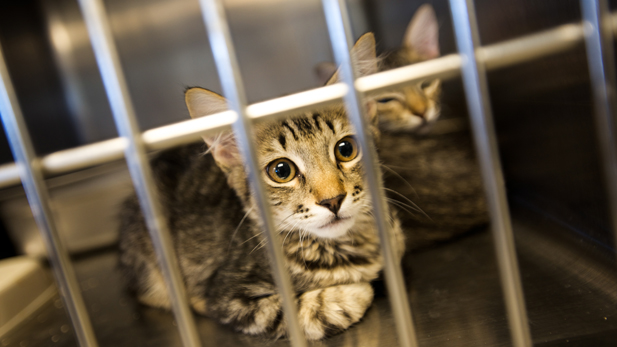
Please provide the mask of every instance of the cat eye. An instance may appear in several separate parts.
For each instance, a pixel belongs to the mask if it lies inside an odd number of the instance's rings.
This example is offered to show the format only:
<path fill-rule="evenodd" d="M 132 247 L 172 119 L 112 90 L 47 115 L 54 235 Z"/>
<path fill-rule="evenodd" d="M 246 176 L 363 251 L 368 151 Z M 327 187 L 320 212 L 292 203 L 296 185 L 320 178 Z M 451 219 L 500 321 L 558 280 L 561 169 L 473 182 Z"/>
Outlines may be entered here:
<path fill-rule="evenodd" d="M 295 178 L 297 170 L 295 164 L 290 160 L 285 158 L 281 158 L 273 161 L 267 166 L 266 170 L 269 177 L 274 181 L 278 183 L 285 183 L 289 182 Z"/>
<path fill-rule="evenodd" d="M 424 90 L 425 89 L 429 87 L 432 83 L 434 81 L 424 81 L 420 83 L 420 88 Z"/>
<path fill-rule="evenodd" d="M 381 98 L 383 99 L 378 99 L 377 102 L 380 103 L 386 103 L 396 100 L 395 98 Z"/>
<path fill-rule="evenodd" d="M 347 162 L 352 160 L 356 158 L 358 154 L 358 147 L 356 142 L 354 138 L 350 136 L 348 136 L 338 141 L 335 147 L 335 156 L 337 160 L 343 162 Z"/>

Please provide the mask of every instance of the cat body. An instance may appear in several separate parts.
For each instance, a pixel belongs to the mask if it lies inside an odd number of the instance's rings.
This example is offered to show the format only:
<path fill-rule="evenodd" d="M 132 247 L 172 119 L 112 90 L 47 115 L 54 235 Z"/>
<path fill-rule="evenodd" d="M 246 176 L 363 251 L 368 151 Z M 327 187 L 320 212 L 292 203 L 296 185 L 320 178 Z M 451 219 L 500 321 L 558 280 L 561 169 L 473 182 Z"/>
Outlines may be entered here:
<path fill-rule="evenodd" d="M 285 323 L 282 317 L 281 299 L 274 283 L 265 246 L 265 236 L 255 212 L 228 184 L 226 176 L 210 155 L 202 155 L 205 146 L 199 144 L 163 153 L 154 163 L 155 176 L 167 181 L 159 186 L 165 211 L 192 307 L 197 312 L 217 319 L 245 333 L 278 337 L 285 334 Z M 308 338 L 317 339 L 342 330 L 359 320 L 372 302 L 373 293 L 369 282 L 375 279 L 382 267 L 379 242 L 373 226 L 372 218 L 367 214 L 361 214 L 348 235 L 332 240 L 302 234 L 296 231 L 279 233 L 279 241 L 283 246 L 287 269 L 290 272 L 299 307 L 299 318 Z M 121 264 L 141 302 L 151 306 L 169 309 L 170 304 L 165 287 L 136 198 L 132 197 L 125 204 L 122 210 Z M 299 219 L 309 215 L 314 208 L 296 206 Z M 363 198 L 365 193 L 362 189 L 357 196 Z M 177 181 L 167 180 L 174 175 Z M 240 225 L 247 211 L 249 215 Z"/>
<path fill-rule="evenodd" d="M 377 97 L 377 115 L 382 136 L 378 147 L 384 173 L 384 184 L 390 204 L 395 205 L 400 210 L 399 217 L 406 237 L 407 249 L 415 249 L 446 241 L 488 223 L 489 219 L 481 177 L 467 118 L 463 117 L 439 119 L 442 113 L 440 104 L 441 80 L 435 79 L 380 93 Z M 384 53 L 380 58 L 379 70 L 384 71 L 435 58 L 440 55 L 438 40 L 438 24 L 431 5 L 423 5 L 415 13 L 407 28 L 400 48 Z M 422 212 L 415 211 L 410 201 L 418 205 Z"/>
<path fill-rule="evenodd" d="M 378 277 L 383 265 L 380 245 L 363 176 L 360 151 L 354 139 L 354 132 L 341 105 L 301 114 L 283 121 L 256 123 L 255 146 L 262 171 L 258 173 L 265 182 L 277 233 L 296 295 L 300 325 L 308 339 L 314 340 L 344 330 L 360 320 L 372 302 L 373 292 L 370 282 Z M 165 220 L 169 226 L 191 306 L 196 312 L 214 318 L 247 334 L 278 337 L 286 335 L 285 321 L 265 246 L 267 241 L 241 158 L 232 135 L 204 136 L 205 143 L 169 150 L 159 154 L 152 164 Z M 397 247 L 397 258 L 402 258 L 405 248 L 401 219 L 411 247 L 416 247 L 447 239 L 481 220 L 483 200 L 469 201 L 477 198 L 478 186 L 474 170 L 475 160 L 467 138 L 432 139 L 418 138 L 409 141 L 408 134 L 398 132 L 381 136 L 380 129 L 401 129 L 401 123 L 407 131 L 421 133 L 429 129 L 439 114 L 438 104 L 439 82 L 409 87 L 400 100 L 401 91 L 389 91 L 379 99 L 367 98 L 366 111 L 372 133 L 385 165 L 409 163 L 408 168 L 386 168 L 385 184 L 417 201 L 432 219 L 408 215 L 407 200 L 400 201 L 399 193 L 391 196 L 388 210 L 391 234 Z M 170 301 L 137 199 L 131 195 L 124 204 L 120 216 L 120 265 L 139 300 L 146 305 L 170 309 Z M 360 38 L 352 50 L 360 75 L 368 75 L 409 57 L 409 50 L 400 51 L 379 63 L 375 55 L 375 41 L 371 33 Z M 199 117 L 227 110 L 226 99 L 204 89 L 192 88 L 186 92 L 187 106 L 192 117 Z M 410 111 L 392 111 L 396 102 L 409 100 L 411 94 L 422 96 L 416 100 L 433 105 L 420 112 L 418 107 L 400 106 Z M 428 86 L 434 92 L 430 97 L 426 92 Z M 399 172 L 391 176 L 390 169 Z M 329 83 L 336 81 L 336 73 Z"/>
<path fill-rule="evenodd" d="M 366 193 L 361 160 L 362 154 L 354 138 L 354 130 L 347 117 L 344 107 L 339 105 L 295 116 L 283 121 L 256 123 L 255 128 L 255 146 L 262 171 L 257 174 L 264 180 L 278 236 L 296 295 L 300 325 L 308 339 L 314 340 L 344 330 L 361 319 L 374 298 L 370 282 L 378 277 L 383 265 L 379 240 L 372 215 L 370 199 Z M 232 134 L 204 138 L 209 147 L 207 155 L 203 143 L 164 152 L 153 161 L 154 174 L 160 194 L 163 214 L 169 226 L 191 306 L 196 311 L 249 334 L 279 337 L 287 333 L 279 298 L 264 247 L 267 241 L 239 152 Z M 170 303 L 137 198 L 133 196 L 126 201 L 121 211 L 120 264 L 139 300 L 150 306 L 169 308 Z M 190 116 L 200 117 L 227 109 L 226 100 L 216 94 L 200 88 L 191 88 L 185 93 Z M 371 33 L 360 39 L 351 52 L 359 60 L 375 61 L 374 39 Z M 390 230 L 397 246 L 397 256 L 400 260 L 404 252 L 403 234 L 394 211 L 389 211 Z M 374 101 L 368 101 L 366 107 L 371 133 L 379 139 Z M 364 73 L 377 70 L 375 64 Z"/>

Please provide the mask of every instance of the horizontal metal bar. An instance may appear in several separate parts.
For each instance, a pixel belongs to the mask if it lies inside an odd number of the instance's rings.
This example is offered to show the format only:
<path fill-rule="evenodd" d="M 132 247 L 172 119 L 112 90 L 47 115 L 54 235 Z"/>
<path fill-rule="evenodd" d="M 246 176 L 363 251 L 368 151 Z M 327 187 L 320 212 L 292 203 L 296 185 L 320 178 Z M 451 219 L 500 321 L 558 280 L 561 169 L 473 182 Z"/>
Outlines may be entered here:
<path fill-rule="evenodd" d="M 534 34 L 483 47 L 477 49 L 477 54 L 489 70 L 497 69 L 522 63 L 544 56 L 569 50 L 583 41 L 583 33 L 581 24 L 568 24 Z M 357 90 L 364 93 L 375 93 L 432 78 L 448 79 L 459 75 L 461 62 L 459 54 L 453 54 L 431 60 L 363 77 L 357 79 L 355 85 Z M 249 117 L 256 120 L 272 117 L 281 117 L 311 108 L 325 106 L 334 102 L 340 102 L 348 89 L 343 83 L 328 86 L 248 105 L 246 112 Z M 201 134 L 230 129 L 234 120 L 229 113 L 222 113 L 199 119 L 193 119 L 149 130 L 143 133 L 143 142 L 148 150 L 158 150 L 193 142 L 199 139 Z M 55 175 L 85 168 L 122 158 L 124 149 L 118 138 L 56 152 L 42 158 L 42 167 L 45 175 Z M 0 188 L 11 186 L 20 182 L 14 163 L 0 166 Z M 613 27 L 617 32 L 617 15 L 611 15 Z"/>
<path fill-rule="evenodd" d="M 250 118 L 257 119 L 269 117 L 280 117 L 295 113 L 299 113 L 306 110 L 326 106 L 343 100 L 343 96 L 347 93 L 348 87 L 341 83 L 331 85 L 327 86 L 274 99 L 247 106 L 246 113 Z"/>
<path fill-rule="evenodd" d="M 484 64 L 487 70 L 493 70 L 518 64 L 530 61 L 546 56 L 566 51 L 575 47 L 582 42 L 583 36 L 582 26 L 579 24 L 568 24 L 541 32 L 526 36 L 482 47 L 478 47 L 476 50 L 477 59 Z"/>
<path fill-rule="evenodd" d="M 355 87 L 359 92 L 368 93 L 375 93 L 383 91 L 387 89 L 392 89 L 424 80 L 428 78 L 441 78 L 443 79 L 452 78 L 460 75 L 461 59 L 458 54 L 452 54 L 446 56 L 423 62 L 359 78 L 355 83 Z"/>
<path fill-rule="evenodd" d="M 129 143 L 123 138 L 112 139 L 53 153 L 43 157 L 41 161 L 45 175 L 55 175 L 81 169 L 87 167 L 101 164 L 124 158 L 124 151 Z"/>
<path fill-rule="evenodd" d="M 233 110 L 195 119 L 184 121 L 167 126 L 152 129 L 143 133 L 142 138 L 147 148 L 151 150 L 165 149 L 193 142 L 199 139 L 201 135 L 211 132 L 217 132 L 227 130 L 237 119 L 237 115 Z"/>
<path fill-rule="evenodd" d="M 15 163 L 8 163 L 0 166 L 0 182 L 4 187 L 8 186 L 17 185 L 21 183 L 21 181 L 19 173 L 19 169 Z"/>

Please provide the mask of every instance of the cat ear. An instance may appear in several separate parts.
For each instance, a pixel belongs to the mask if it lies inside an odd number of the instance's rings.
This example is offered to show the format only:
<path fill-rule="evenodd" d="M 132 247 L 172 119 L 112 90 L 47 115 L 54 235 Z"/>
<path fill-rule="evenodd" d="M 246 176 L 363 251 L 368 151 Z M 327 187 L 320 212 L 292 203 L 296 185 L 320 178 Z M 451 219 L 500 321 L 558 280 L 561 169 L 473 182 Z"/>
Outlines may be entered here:
<path fill-rule="evenodd" d="M 337 66 L 334 63 L 330 62 L 322 62 L 315 65 L 314 71 L 319 81 L 320 85 L 327 83 L 337 70 Z"/>
<path fill-rule="evenodd" d="M 361 36 L 352 47 L 351 52 L 352 61 L 354 61 L 359 77 L 369 75 L 377 72 L 378 68 L 378 61 L 376 57 L 376 46 L 374 34 L 369 32 Z M 326 85 L 330 85 L 339 81 L 339 71 L 337 70 L 335 74 L 329 79 Z"/>
<path fill-rule="evenodd" d="M 191 117 L 196 118 L 201 117 L 228 110 L 227 102 L 225 98 L 211 91 L 199 87 L 187 89 L 185 93 L 185 101 Z M 215 135 L 204 135 L 203 138 L 207 144 L 214 158 L 220 167 L 225 171 L 234 166 L 243 163 L 238 148 L 232 133 L 228 132 Z"/>
<path fill-rule="evenodd" d="M 415 13 L 406 30 L 402 45 L 414 51 L 423 58 L 428 59 L 438 57 L 440 54 L 438 38 L 438 23 L 432 5 L 426 4 L 420 7 Z"/>

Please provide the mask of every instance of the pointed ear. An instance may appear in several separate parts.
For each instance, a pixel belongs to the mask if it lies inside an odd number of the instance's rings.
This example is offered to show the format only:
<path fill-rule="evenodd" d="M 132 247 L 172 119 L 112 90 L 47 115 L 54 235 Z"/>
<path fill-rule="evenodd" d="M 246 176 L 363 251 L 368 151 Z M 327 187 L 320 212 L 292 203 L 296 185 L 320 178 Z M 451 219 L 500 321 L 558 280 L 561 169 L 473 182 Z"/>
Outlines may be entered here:
<path fill-rule="evenodd" d="M 197 118 L 228 110 L 227 103 L 225 98 L 211 91 L 201 88 L 188 88 L 185 93 L 185 101 L 191 117 Z M 214 158 L 223 171 L 228 172 L 234 166 L 242 164 L 242 160 L 232 132 L 228 132 L 215 135 L 204 135 L 203 138 L 207 144 Z"/>
<path fill-rule="evenodd" d="M 330 62 L 321 62 L 316 65 L 315 66 L 314 70 L 317 77 L 321 86 L 330 80 L 331 76 L 333 76 L 337 69 L 337 67 L 334 63 Z"/>
<path fill-rule="evenodd" d="M 373 33 L 369 32 L 361 36 L 356 42 L 351 50 L 351 56 L 356 68 L 356 70 L 359 75 L 358 77 L 369 75 L 377 72 L 378 68 L 378 60 L 376 56 L 376 45 Z M 339 81 L 339 70 L 327 81 L 326 85 L 330 85 Z"/>
<path fill-rule="evenodd" d="M 423 58 L 428 59 L 438 57 L 440 54 L 438 38 L 438 23 L 432 6 L 428 4 L 424 4 L 418 9 L 410 22 L 407 28 L 402 45 L 414 51 Z"/>

